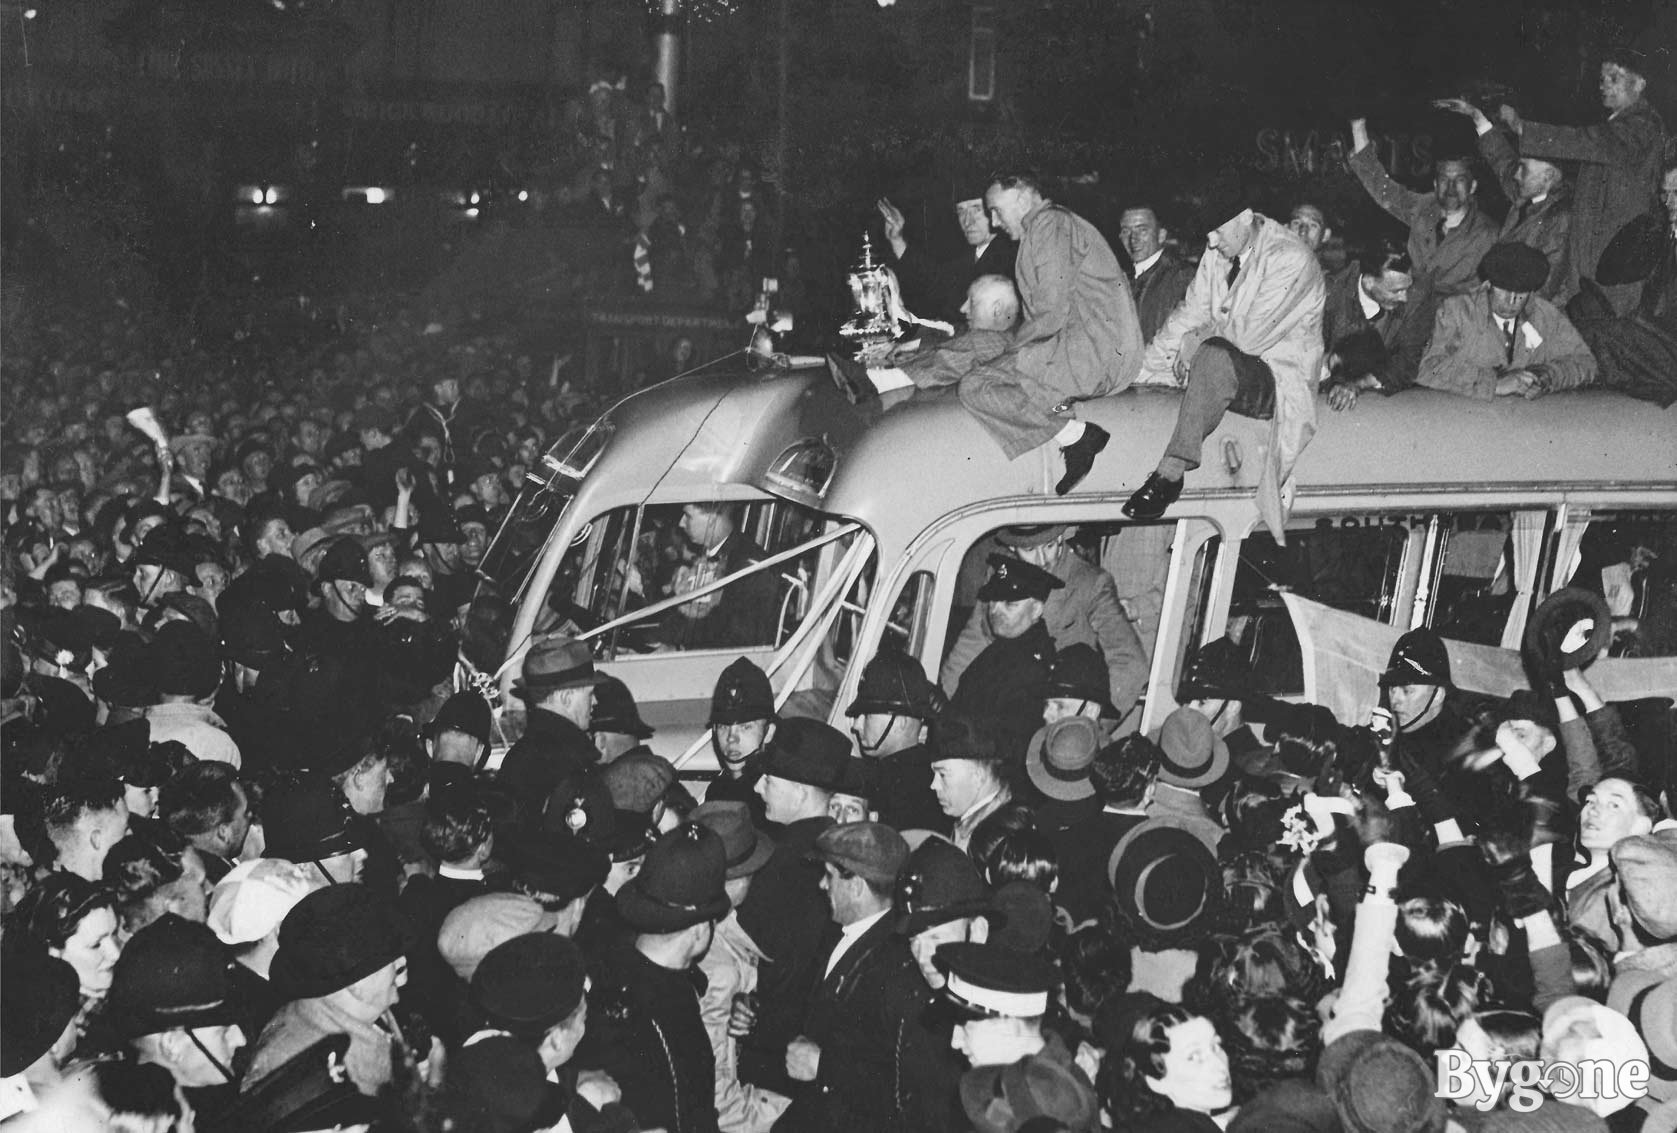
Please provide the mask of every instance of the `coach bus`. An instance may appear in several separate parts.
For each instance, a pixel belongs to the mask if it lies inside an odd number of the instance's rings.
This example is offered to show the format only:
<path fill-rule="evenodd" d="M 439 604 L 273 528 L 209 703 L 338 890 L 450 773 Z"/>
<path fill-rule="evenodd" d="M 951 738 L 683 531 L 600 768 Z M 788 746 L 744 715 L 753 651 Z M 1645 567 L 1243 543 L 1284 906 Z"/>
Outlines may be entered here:
<path fill-rule="evenodd" d="M 1514 659 L 1483 690 L 1517 679 L 1517 644 L 1532 608 L 1579 570 L 1594 572 L 1647 548 L 1677 548 L 1677 414 L 1606 391 L 1484 403 L 1428 391 L 1361 399 L 1349 413 L 1322 411 L 1316 436 L 1299 460 L 1287 530 L 1273 533 L 1260 521 L 1253 497 L 1268 426 L 1232 415 L 1206 445 L 1204 462 L 1161 522 L 1132 523 L 1119 508 L 1154 466 L 1173 427 L 1180 394 L 1139 387 L 1079 407 L 1114 438 L 1084 483 L 1064 498 L 1053 494 L 1060 463 L 1051 445 L 1010 463 L 951 392 L 900 391 L 857 408 L 837 393 L 824 369 L 734 370 L 685 376 L 634 394 L 554 446 L 498 536 L 485 565 L 518 600 L 500 685 L 509 716 L 522 710 L 507 693 L 531 636 L 561 628 L 590 638 L 603 669 L 625 681 L 657 734 L 653 746 L 694 774 L 715 767 L 706 729 L 710 693 L 721 669 L 742 654 L 768 671 L 783 712 L 828 718 L 841 729 L 864 663 L 883 647 L 907 650 L 934 679 L 972 607 L 997 530 L 1016 524 L 1072 524 L 1074 549 L 1113 574 L 1123 603 L 1152 656 L 1148 684 L 1128 727 L 1153 731 L 1173 708 L 1182 663 L 1192 647 L 1226 634 L 1248 654 L 1263 689 L 1279 696 L 1324 695 L 1317 645 L 1300 640 L 1301 608 L 1347 614 L 1354 644 L 1374 655 L 1406 628 L 1431 624 L 1463 648 Z M 693 585 L 693 554 L 680 523 L 689 505 L 723 509 L 764 554 L 754 567 Z M 682 611 L 710 610 L 750 580 L 756 635 L 721 646 L 682 642 Z M 1623 697 L 1677 692 L 1677 667 L 1670 661 L 1601 663 Z M 1655 652 L 1666 652 L 1676 615 L 1668 570 L 1634 596 Z"/>

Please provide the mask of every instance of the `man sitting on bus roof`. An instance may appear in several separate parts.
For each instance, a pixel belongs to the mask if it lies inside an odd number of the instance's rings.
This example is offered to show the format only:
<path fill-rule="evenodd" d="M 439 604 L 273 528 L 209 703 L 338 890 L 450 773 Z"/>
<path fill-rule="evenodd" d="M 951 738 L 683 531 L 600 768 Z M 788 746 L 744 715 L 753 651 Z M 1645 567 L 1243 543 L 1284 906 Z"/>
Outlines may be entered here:
<path fill-rule="evenodd" d="M 872 392 L 859 378 L 863 372 L 872 388 L 881 392 L 911 386 L 928 389 L 958 385 L 970 375 L 1007 352 L 1012 344 L 1012 330 L 1019 313 L 1019 298 L 1012 281 L 1001 275 L 982 275 L 969 285 L 961 311 L 968 321 L 967 329 L 932 349 L 914 352 L 895 359 L 895 367 L 864 367 L 835 356 L 829 356 L 828 366 L 840 388 L 855 402 Z"/>
<path fill-rule="evenodd" d="M 959 397 L 1011 460 L 1051 442 L 1059 444 L 1066 469 L 1055 490 L 1063 496 L 1084 479 L 1110 438 L 1105 429 L 1074 417 L 1076 403 L 1120 391 L 1133 382 L 1140 366 L 1144 338 L 1129 283 L 1112 249 L 1091 223 L 1049 200 L 1034 174 L 1013 171 L 993 177 L 984 200 L 993 225 L 1019 241 L 1015 275 L 1023 320 L 1006 351 L 980 364 L 959 379 Z M 867 392 L 835 364 L 834 378 L 850 397 Z M 905 387 L 912 380 L 902 375 L 889 388 Z"/>
<path fill-rule="evenodd" d="M 1283 527 L 1281 491 L 1294 462 L 1315 431 L 1316 386 L 1324 350 L 1321 332 L 1326 289 L 1320 267 L 1311 249 L 1286 226 L 1247 209 L 1209 234 L 1207 251 L 1186 296 L 1147 349 L 1140 381 L 1185 387 L 1176 427 L 1157 468 L 1123 506 L 1124 514 L 1137 519 L 1158 519 L 1181 494 L 1185 474 L 1199 466 L 1202 446 L 1229 411 L 1272 422 L 1268 452 L 1258 483 L 1258 504 L 1272 531 Z"/>

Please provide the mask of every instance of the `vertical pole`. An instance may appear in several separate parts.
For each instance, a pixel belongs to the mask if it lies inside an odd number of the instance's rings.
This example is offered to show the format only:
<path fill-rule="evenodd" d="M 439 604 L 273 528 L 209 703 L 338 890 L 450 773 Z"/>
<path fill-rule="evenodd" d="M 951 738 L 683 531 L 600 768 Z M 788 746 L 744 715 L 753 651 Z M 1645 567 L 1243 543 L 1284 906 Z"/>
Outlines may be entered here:
<path fill-rule="evenodd" d="M 677 87 L 680 71 L 680 44 L 678 35 L 681 12 L 681 0 L 660 0 L 660 14 L 656 39 L 656 51 L 655 74 L 657 81 L 664 87 L 666 98 L 666 108 L 673 114 L 678 110 L 678 91 Z"/>
<path fill-rule="evenodd" d="M 777 0 L 778 21 L 777 124 L 776 161 L 779 183 L 779 207 L 774 210 L 774 258 L 777 265 L 784 252 L 785 215 L 790 204 L 792 193 L 789 148 L 789 76 L 791 45 L 790 0 Z"/>

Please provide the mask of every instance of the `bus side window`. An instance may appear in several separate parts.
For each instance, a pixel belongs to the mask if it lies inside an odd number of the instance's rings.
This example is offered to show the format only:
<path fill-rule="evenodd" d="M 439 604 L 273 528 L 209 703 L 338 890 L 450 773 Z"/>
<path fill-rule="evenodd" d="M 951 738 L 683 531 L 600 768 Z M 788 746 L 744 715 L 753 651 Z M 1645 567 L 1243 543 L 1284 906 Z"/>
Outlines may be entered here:
<path fill-rule="evenodd" d="M 1266 530 L 1254 530 L 1241 542 L 1226 633 L 1250 658 L 1258 689 L 1271 696 L 1303 693 L 1302 650 L 1280 593 L 1288 592 L 1375 620 L 1391 623 L 1402 580 L 1405 550 L 1413 541 L 1407 524 L 1375 521 L 1342 526 L 1325 516 L 1288 533 L 1287 546 L 1279 546 Z"/>
<path fill-rule="evenodd" d="M 1614 656 L 1677 657 L 1677 511 L 1596 510 L 1567 526 L 1558 549 L 1562 561 L 1558 575 L 1566 584 L 1602 593 L 1614 618 L 1614 638 L 1609 650 Z"/>

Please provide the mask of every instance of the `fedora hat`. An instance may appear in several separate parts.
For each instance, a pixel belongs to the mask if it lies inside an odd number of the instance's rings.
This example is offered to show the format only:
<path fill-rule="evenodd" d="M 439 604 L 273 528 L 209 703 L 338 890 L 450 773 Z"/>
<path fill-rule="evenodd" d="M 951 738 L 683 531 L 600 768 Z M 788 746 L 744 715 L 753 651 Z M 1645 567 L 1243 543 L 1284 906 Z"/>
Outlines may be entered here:
<path fill-rule="evenodd" d="M 1578 587 L 1567 587 L 1553 593 L 1533 613 L 1524 637 L 1525 653 L 1537 668 L 1548 670 L 1581 669 L 1591 664 L 1612 639 L 1612 617 L 1603 595 Z M 1566 650 L 1563 645 L 1571 629 L 1580 622 L 1591 622 L 1587 640 L 1577 648 Z"/>
<path fill-rule="evenodd" d="M 1064 524 L 1041 524 L 1016 526 L 1005 528 L 998 532 L 995 537 L 998 544 L 1011 549 L 1030 549 L 1046 545 L 1058 539 L 1069 537 L 1075 530 Z"/>
<path fill-rule="evenodd" d="M 847 763 L 852 758 L 850 738 L 824 722 L 802 717 L 794 717 L 780 721 L 762 755 L 761 768 L 764 775 L 805 784 L 830 792 L 842 784 Z"/>
<path fill-rule="evenodd" d="M 1107 866 L 1117 906 L 1134 925 L 1156 938 L 1181 939 L 1201 926 L 1216 909 L 1222 876 L 1216 859 L 1197 834 L 1172 818 L 1151 818 L 1130 829 L 1112 850 Z"/>
<path fill-rule="evenodd" d="M 643 740 L 650 738 L 655 730 L 642 720 L 632 693 L 624 682 L 608 675 L 596 688 L 596 701 L 589 728 L 590 733 L 619 733 Z"/>
<path fill-rule="evenodd" d="M 1076 801 L 1092 797 L 1096 792 L 1090 778 L 1090 769 L 1103 741 L 1098 725 L 1086 717 L 1074 716 L 1057 720 L 1038 730 L 1031 739 L 1026 758 L 1026 769 L 1032 783 L 1049 798 L 1067 801 Z"/>
<path fill-rule="evenodd" d="M 1230 761 L 1228 746 L 1213 730 L 1205 717 L 1191 708 L 1179 708 L 1168 717 L 1161 728 L 1157 741 L 1162 754 L 1158 781 L 1177 787 L 1193 789 L 1217 782 L 1226 772 Z"/>
<path fill-rule="evenodd" d="M 726 879 L 732 880 L 753 875 L 764 866 L 774 852 L 775 843 L 769 836 L 756 829 L 752 821 L 748 805 L 742 802 L 715 800 L 700 804 L 690 815 L 691 820 L 707 826 L 721 837 L 726 857 Z"/>
<path fill-rule="evenodd" d="M 580 949 L 571 939 L 550 932 L 522 934 L 495 946 L 481 959 L 470 981 L 470 1001 L 485 1014 L 490 1025 L 522 1038 L 540 1040 L 550 1029 L 571 1016 L 585 995 L 585 963 Z"/>
<path fill-rule="evenodd" d="M 607 678 L 596 670 L 591 650 L 586 643 L 562 634 L 550 634 L 539 637 L 532 642 L 523 662 L 521 675 L 514 683 L 514 691 L 523 698 L 540 697 L 557 690 L 598 686 Z"/>
<path fill-rule="evenodd" d="M 727 854 L 719 834 L 703 823 L 690 823 L 662 837 L 648 852 L 640 873 L 621 888 L 616 897 L 618 910 L 631 927 L 647 933 L 674 933 L 704 922 L 718 920 L 729 912 L 730 902 L 725 889 Z"/>

